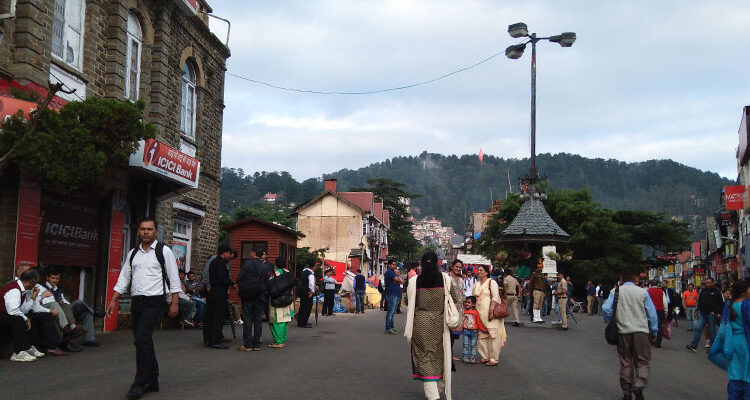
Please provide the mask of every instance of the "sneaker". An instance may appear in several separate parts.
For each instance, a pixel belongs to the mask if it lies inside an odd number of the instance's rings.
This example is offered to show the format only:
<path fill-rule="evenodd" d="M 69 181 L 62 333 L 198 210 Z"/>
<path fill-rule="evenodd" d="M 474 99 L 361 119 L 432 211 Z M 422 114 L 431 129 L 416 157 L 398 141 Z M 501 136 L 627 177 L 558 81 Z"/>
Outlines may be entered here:
<path fill-rule="evenodd" d="M 45 356 L 45 354 L 41 352 L 33 346 L 31 346 L 26 352 L 30 355 L 36 358 L 40 358 Z"/>
<path fill-rule="evenodd" d="M 243 323 L 244 323 L 242 319 L 239 319 L 233 322 L 235 323 L 233 324 L 238 325 L 243 325 Z"/>
<path fill-rule="evenodd" d="M 711 342 L 710 340 L 706 340 L 705 348 L 710 348 L 711 346 Z"/>
<path fill-rule="evenodd" d="M 181 321 L 183 325 L 191 327 L 195 327 L 195 325 L 191 320 L 187 319 L 184 319 Z"/>
<path fill-rule="evenodd" d="M 252 349 L 251 347 L 247 347 L 243 345 L 242 345 L 238 347 L 238 350 L 241 351 L 252 351 Z"/>
<path fill-rule="evenodd" d="M 698 349 L 690 344 L 686 346 L 686 348 L 694 352 L 698 351 L 696 350 Z"/>
<path fill-rule="evenodd" d="M 388 332 L 395 335 L 398 334 L 397 330 L 395 328 L 391 328 Z"/>
<path fill-rule="evenodd" d="M 28 362 L 35 361 L 37 358 L 31 355 L 25 351 L 21 351 L 17 353 L 14 353 L 10 358 L 11 361 L 24 362 Z"/>

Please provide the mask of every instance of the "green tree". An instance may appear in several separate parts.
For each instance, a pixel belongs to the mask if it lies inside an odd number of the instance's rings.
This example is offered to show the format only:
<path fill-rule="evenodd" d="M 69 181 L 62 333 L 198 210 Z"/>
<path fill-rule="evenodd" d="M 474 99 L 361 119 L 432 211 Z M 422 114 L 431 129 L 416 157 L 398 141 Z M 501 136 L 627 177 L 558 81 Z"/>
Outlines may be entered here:
<path fill-rule="evenodd" d="M 400 182 L 385 178 L 375 178 L 367 180 L 367 187 L 355 187 L 350 189 L 351 191 L 368 192 L 373 192 L 376 197 L 382 199 L 385 209 L 389 210 L 390 214 L 390 229 L 388 233 L 389 249 L 389 253 L 400 258 L 404 258 L 408 253 L 413 252 L 419 246 L 419 242 L 415 239 L 411 232 L 412 228 L 412 224 L 409 218 L 409 213 L 407 207 L 402 201 L 402 199 L 414 199 L 419 197 L 419 195 L 407 192 L 403 189 L 407 186 Z"/>
<path fill-rule="evenodd" d="M 277 223 L 292 229 L 296 229 L 296 219 L 290 216 L 285 212 L 273 206 L 266 202 L 259 207 L 240 207 L 233 210 L 232 215 L 232 222 L 237 222 L 250 217 L 254 217 L 268 221 Z"/>
<path fill-rule="evenodd" d="M 3 133 L 0 137 L 0 169 L 5 161 L 13 163 L 25 174 L 34 177 L 46 187 L 62 193 L 72 192 L 97 183 L 109 166 L 122 164 L 137 149 L 139 140 L 155 137 L 155 127 L 143 121 L 144 101 L 139 101 L 135 103 L 92 97 L 80 102 L 73 101 L 68 103 L 57 112 L 47 108 L 43 102 L 27 121 L 20 113 L 5 120 L 2 125 Z"/>

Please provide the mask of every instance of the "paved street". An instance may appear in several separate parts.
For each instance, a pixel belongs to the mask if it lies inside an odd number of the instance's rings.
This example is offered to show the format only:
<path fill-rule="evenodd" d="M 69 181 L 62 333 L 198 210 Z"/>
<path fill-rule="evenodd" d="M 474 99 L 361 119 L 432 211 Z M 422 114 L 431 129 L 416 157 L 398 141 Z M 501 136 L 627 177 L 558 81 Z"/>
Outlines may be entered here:
<path fill-rule="evenodd" d="M 410 378 L 409 349 L 402 335 L 394 336 L 383 333 L 384 312 L 374 310 L 362 315 L 339 315 L 321 318 L 316 329 L 290 328 L 288 347 L 280 350 L 264 347 L 261 352 L 204 349 L 200 331 L 159 330 L 155 335 L 161 371 L 161 393 L 146 395 L 147 399 L 205 398 L 226 399 L 244 398 L 369 399 L 422 399 L 421 385 Z M 453 391 L 455 399 L 620 399 L 615 347 L 604 343 L 602 318 L 578 315 L 578 326 L 572 320 L 570 331 L 507 326 L 509 337 L 498 367 L 457 364 Z M 134 373 L 134 350 L 130 332 L 123 331 L 101 336 L 102 347 L 65 357 L 47 358 L 31 363 L 13 363 L 8 360 L 0 360 L 0 386 L 3 398 L 108 399 L 124 398 Z M 652 373 L 646 396 L 650 399 L 725 399 L 726 374 L 708 362 L 703 349 L 696 353 L 685 350 L 688 336 L 683 327 L 675 329 L 675 337 L 653 352 Z M 396 315 L 396 327 L 403 332 L 405 315 Z M 270 343 L 270 335 L 266 328 L 264 342 Z"/>

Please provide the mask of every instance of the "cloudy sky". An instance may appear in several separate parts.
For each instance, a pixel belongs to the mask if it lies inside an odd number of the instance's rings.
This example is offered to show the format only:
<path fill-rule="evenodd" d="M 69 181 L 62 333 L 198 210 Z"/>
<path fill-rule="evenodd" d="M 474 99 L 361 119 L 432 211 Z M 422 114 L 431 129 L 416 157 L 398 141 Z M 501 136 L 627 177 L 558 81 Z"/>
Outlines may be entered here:
<path fill-rule="evenodd" d="M 525 21 L 530 31 L 545 36 L 573 30 L 578 38 L 571 49 L 540 41 L 537 56 L 537 151 L 634 161 L 664 158 L 736 178 L 735 155 L 742 106 L 750 104 L 750 23 L 750 4 L 745 1 L 533 1 L 323 1 L 258 1 L 212 0 L 214 14 L 232 20 L 228 73 L 285 87 L 310 90 L 347 92 L 385 89 L 421 82 L 470 66 L 518 42 L 507 35 L 507 25 Z M 299 180 L 346 168 L 354 169 L 398 155 L 417 155 L 424 150 L 444 154 L 477 154 L 481 148 L 485 153 L 507 158 L 525 158 L 529 153 L 530 47 L 520 60 L 499 56 L 472 69 L 421 87 L 368 95 L 323 95 L 284 91 L 226 76 L 222 165 L 247 171 L 288 171 Z M 225 24 L 212 20 L 212 29 L 223 41 L 226 36 Z"/>

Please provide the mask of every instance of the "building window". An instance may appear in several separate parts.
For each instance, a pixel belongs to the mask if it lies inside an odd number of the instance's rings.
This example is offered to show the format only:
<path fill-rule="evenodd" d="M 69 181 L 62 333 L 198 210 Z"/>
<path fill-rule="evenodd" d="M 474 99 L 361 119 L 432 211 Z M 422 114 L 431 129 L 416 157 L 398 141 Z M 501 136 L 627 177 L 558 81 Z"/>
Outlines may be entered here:
<path fill-rule="evenodd" d="M 131 11 L 129 13 L 127 27 L 127 43 L 125 87 L 125 98 L 134 101 L 138 99 L 138 95 L 140 76 L 140 68 L 142 41 L 142 32 L 140 24 L 136 15 Z"/>
<path fill-rule="evenodd" d="M 194 64 L 191 60 L 187 60 L 183 68 L 182 83 L 182 91 L 180 119 L 180 128 L 183 134 L 191 138 L 195 138 L 195 126 L 196 100 L 195 84 L 196 80 L 196 68 Z"/>
<path fill-rule="evenodd" d="M 83 24 L 85 12 L 85 5 L 84 0 L 55 0 L 52 31 L 52 42 L 51 51 L 52 55 L 78 70 L 81 69 L 83 30 Z"/>

